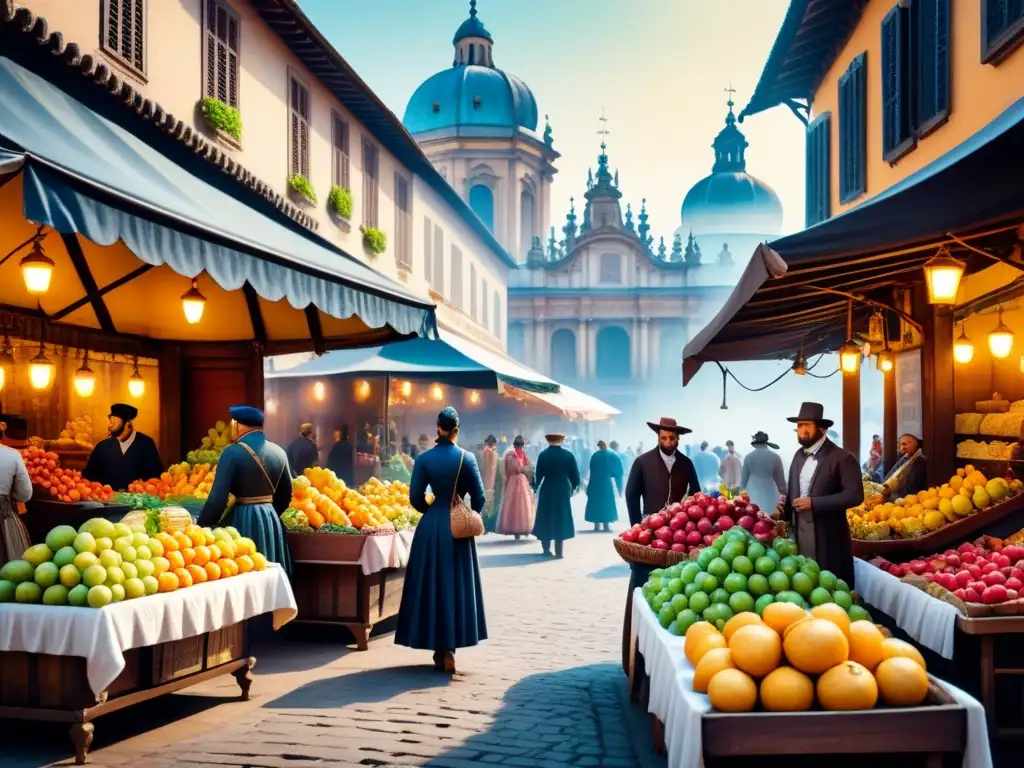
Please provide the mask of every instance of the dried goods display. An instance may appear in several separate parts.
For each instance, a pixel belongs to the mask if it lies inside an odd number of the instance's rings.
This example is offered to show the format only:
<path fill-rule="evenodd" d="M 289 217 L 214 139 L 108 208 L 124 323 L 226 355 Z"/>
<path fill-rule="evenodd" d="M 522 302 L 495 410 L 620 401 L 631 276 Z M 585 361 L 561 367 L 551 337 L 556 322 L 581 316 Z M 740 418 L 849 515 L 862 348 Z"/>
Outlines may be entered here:
<path fill-rule="evenodd" d="M 995 461 L 1005 461 L 1017 459 L 1020 450 L 1020 443 L 995 440 L 987 441 L 980 441 L 969 439 L 957 443 L 956 450 L 956 457 L 961 458 Z"/>

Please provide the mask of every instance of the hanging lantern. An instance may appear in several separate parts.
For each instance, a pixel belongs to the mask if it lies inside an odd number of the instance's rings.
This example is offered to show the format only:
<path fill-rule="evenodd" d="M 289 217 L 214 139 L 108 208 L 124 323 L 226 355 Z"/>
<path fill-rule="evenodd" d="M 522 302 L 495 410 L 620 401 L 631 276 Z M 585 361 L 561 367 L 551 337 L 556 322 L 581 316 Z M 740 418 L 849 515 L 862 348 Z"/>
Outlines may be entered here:
<path fill-rule="evenodd" d="M 52 361 L 46 356 L 44 344 L 40 343 L 39 351 L 35 357 L 31 360 L 29 365 L 30 381 L 33 389 L 41 391 L 49 388 L 53 380 L 53 376 L 55 367 Z"/>
<path fill-rule="evenodd" d="M 794 359 L 791 369 L 794 374 L 801 376 L 806 375 L 807 371 L 807 364 L 802 349 L 800 350 Z"/>
<path fill-rule="evenodd" d="M 965 263 L 952 257 L 944 247 L 938 251 L 934 257 L 924 264 L 923 268 L 928 295 L 928 304 L 950 305 L 955 303 L 959 287 L 965 268 Z"/>
<path fill-rule="evenodd" d="M 20 264 L 26 289 L 31 295 L 42 295 L 47 293 L 49 289 L 55 264 L 53 260 L 46 256 L 40 243 L 35 241 L 32 250 L 28 255 L 21 259 Z"/>
<path fill-rule="evenodd" d="M 403 381 L 400 389 L 402 396 L 407 398 L 411 396 L 411 392 L 412 390 L 410 381 Z"/>
<path fill-rule="evenodd" d="M 469 394 L 469 400 L 471 404 L 478 404 L 480 400 L 480 393 L 472 389 Z"/>
<path fill-rule="evenodd" d="M 859 370 L 862 351 L 861 347 L 852 339 L 846 342 L 839 350 L 840 360 L 840 366 L 843 372 L 849 374 L 856 374 Z"/>
<path fill-rule="evenodd" d="M 431 395 L 434 400 L 439 401 L 444 398 L 444 390 L 439 384 L 435 384 L 431 389 Z"/>
<path fill-rule="evenodd" d="M 962 364 L 970 363 L 974 355 L 974 348 L 973 344 L 966 335 L 964 326 L 962 323 L 960 334 L 955 341 L 953 347 L 953 356 L 956 362 Z"/>
<path fill-rule="evenodd" d="M 988 343 L 990 351 L 994 357 L 1001 359 L 1008 357 L 1012 351 L 1014 342 L 1014 334 L 1002 321 L 1002 307 L 998 308 L 998 319 L 997 326 L 988 334 Z"/>
<path fill-rule="evenodd" d="M 867 338 L 868 344 L 880 345 L 884 344 L 885 338 L 885 321 L 883 316 L 880 312 L 876 310 L 869 319 Z"/>
<path fill-rule="evenodd" d="M 362 380 L 357 383 L 355 392 L 357 401 L 362 402 L 366 401 L 370 396 L 372 392 L 370 383 L 366 380 Z"/>
<path fill-rule="evenodd" d="M 889 373 L 894 369 L 895 361 L 892 351 L 886 348 L 879 352 L 877 359 L 876 366 L 878 370 L 884 373 Z"/>
<path fill-rule="evenodd" d="M 326 392 L 324 383 L 322 381 L 318 381 L 314 383 L 313 389 L 313 393 L 314 397 L 317 401 L 322 402 L 325 400 Z"/>
<path fill-rule="evenodd" d="M 192 279 L 191 287 L 181 298 L 183 310 L 186 320 L 191 325 L 197 325 L 202 319 L 207 300 L 198 289 L 197 284 L 197 278 Z"/>
<path fill-rule="evenodd" d="M 89 367 L 89 360 L 88 349 L 84 354 L 82 365 L 76 372 L 73 381 L 75 389 L 78 395 L 84 398 L 90 397 L 94 392 L 96 384 L 96 375 Z"/>
<path fill-rule="evenodd" d="M 137 356 L 134 361 L 133 372 L 128 381 L 128 389 L 130 396 L 136 399 L 142 398 L 145 392 L 145 382 L 139 371 Z"/>

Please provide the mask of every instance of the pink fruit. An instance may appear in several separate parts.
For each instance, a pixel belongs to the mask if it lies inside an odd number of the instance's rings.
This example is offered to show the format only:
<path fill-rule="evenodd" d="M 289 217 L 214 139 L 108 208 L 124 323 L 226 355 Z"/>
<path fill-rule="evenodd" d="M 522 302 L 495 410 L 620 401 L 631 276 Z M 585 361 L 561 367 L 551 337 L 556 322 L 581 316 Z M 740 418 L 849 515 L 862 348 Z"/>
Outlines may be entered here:
<path fill-rule="evenodd" d="M 747 515 L 740 518 L 737 522 L 741 527 L 749 531 L 753 530 L 755 523 L 754 517 Z"/>
<path fill-rule="evenodd" d="M 892 565 L 888 570 L 890 574 L 898 578 L 902 576 L 901 571 L 899 565 Z"/>
<path fill-rule="evenodd" d="M 1016 563 L 1022 559 L 1024 559 L 1024 548 L 1017 545 L 1011 545 L 1006 547 L 1002 550 L 1002 554 L 1008 557 L 1012 563 Z"/>
<path fill-rule="evenodd" d="M 770 543 L 775 540 L 775 535 L 774 530 L 770 531 L 764 532 L 754 534 L 755 539 L 762 544 L 766 544 Z"/>
<path fill-rule="evenodd" d="M 971 543 L 965 542 L 958 547 L 958 551 L 963 554 L 964 553 L 973 553 L 974 547 Z"/>
<path fill-rule="evenodd" d="M 754 513 L 758 512 L 759 508 L 758 504 L 751 503 L 747 503 L 747 509 L 749 513 Z"/>
<path fill-rule="evenodd" d="M 773 532 L 774 528 L 774 524 L 770 521 L 762 519 L 756 521 L 753 529 L 754 535 Z"/>
<path fill-rule="evenodd" d="M 901 564 L 899 567 L 901 577 L 906 576 L 910 572 L 908 564 Z"/>
<path fill-rule="evenodd" d="M 1024 588 L 1024 583 L 1019 579 L 1012 576 L 1007 579 L 1004 585 L 1008 590 L 1015 590 L 1019 592 Z"/>
<path fill-rule="evenodd" d="M 973 579 L 972 575 L 967 571 L 959 571 L 955 577 L 959 587 L 966 587 Z"/>
<path fill-rule="evenodd" d="M 982 575 L 994 572 L 998 572 L 999 568 L 995 563 L 989 563 L 985 564 L 982 568 Z"/>
<path fill-rule="evenodd" d="M 959 568 L 961 564 L 961 559 L 959 555 L 955 552 L 950 552 L 945 555 L 945 559 L 947 564 L 955 568 Z"/>
<path fill-rule="evenodd" d="M 968 602 L 978 603 L 981 602 L 981 597 L 979 592 L 973 588 L 968 587 L 965 591 L 965 595 L 964 599 Z"/>
<path fill-rule="evenodd" d="M 1007 589 L 1007 600 L 1017 600 L 1019 597 L 1019 591 L 1014 589 Z"/>
<path fill-rule="evenodd" d="M 690 520 L 685 523 L 684 529 L 687 533 L 698 530 L 695 521 Z"/>
<path fill-rule="evenodd" d="M 937 581 L 936 575 L 930 572 L 926 572 L 921 576 L 925 581 L 930 582 Z"/>
<path fill-rule="evenodd" d="M 999 568 L 1008 567 L 1012 565 L 1010 558 L 1003 554 L 998 554 L 993 556 L 992 560 Z"/>
<path fill-rule="evenodd" d="M 702 543 L 702 538 L 701 534 L 697 531 L 693 531 L 688 533 L 687 534 L 687 543 L 691 545 L 696 545 Z"/>
<path fill-rule="evenodd" d="M 637 531 L 630 529 L 625 531 L 621 535 L 621 537 L 624 541 L 634 543 L 637 541 Z"/>
<path fill-rule="evenodd" d="M 669 523 L 669 527 L 673 530 L 679 530 L 683 528 L 685 524 L 686 520 L 684 517 L 677 516 L 673 517 Z"/>
<path fill-rule="evenodd" d="M 678 542 L 674 542 L 670 547 L 671 551 L 678 552 L 686 552 L 686 544 Z"/>
<path fill-rule="evenodd" d="M 695 505 L 690 507 L 687 511 L 690 520 L 695 522 L 700 519 L 704 518 L 704 508 L 699 505 Z"/>
<path fill-rule="evenodd" d="M 674 533 L 667 525 L 656 530 L 654 534 L 657 539 L 666 543 L 671 543 Z"/>
<path fill-rule="evenodd" d="M 648 517 L 645 522 L 645 526 L 650 530 L 656 530 L 664 525 L 665 525 L 665 518 L 660 514 L 656 513 Z"/>
<path fill-rule="evenodd" d="M 982 568 L 976 564 L 972 564 L 966 569 L 971 575 L 974 580 L 979 579 L 982 575 Z"/>
<path fill-rule="evenodd" d="M 652 548 L 663 550 L 669 550 L 669 545 L 665 542 L 659 539 L 655 539 L 651 544 Z"/>
<path fill-rule="evenodd" d="M 1012 574 L 1013 568 L 1010 566 L 1004 566 L 999 569 L 999 572 L 1003 574 L 1004 577 L 1009 578 Z"/>
<path fill-rule="evenodd" d="M 965 564 L 972 564 L 976 562 L 977 558 L 976 554 L 972 551 L 968 551 L 966 552 L 962 552 L 960 556 L 961 562 Z"/>
<path fill-rule="evenodd" d="M 922 560 L 912 560 L 909 564 L 910 570 L 914 573 L 920 575 L 929 570 L 929 564 Z"/>
<path fill-rule="evenodd" d="M 949 573 L 945 573 L 936 578 L 941 580 L 942 586 L 948 590 L 953 591 L 959 588 L 959 585 L 955 575 Z"/>
<path fill-rule="evenodd" d="M 697 522 L 696 527 L 697 531 L 703 535 L 710 534 L 713 529 L 713 524 L 711 520 L 707 518 L 703 518 Z"/>
<path fill-rule="evenodd" d="M 716 503 L 715 507 L 719 515 L 727 514 L 729 511 L 732 505 L 722 499 Z"/>
<path fill-rule="evenodd" d="M 999 584 L 990 586 L 982 593 L 981 598 L 982 602 L 988 604 L 995 604 L 1005 602 L 1008 598 L 1007 590 L 1003 585 Z"/>
<path fill-rule="evenodd" d="M 968 587 L 974 589 L 980 595 L 988 586 L 984 581 L 978 580 L 979 581 L 974 581 L 969 584 Z"/>
<path fill-rule="evenodd" d="M 711 546 L 714 542 L 715 536 L 711 535 L 705 535 L 702 540 L 703 546 Z"/>
<path fill-rule="evenodd" d="M 685 544 L 687 541 L 687 532 L 681 529 L 674 531 L 672 540 L 676 543 Z"/>
<path fill-rule="evenodd" d="M 953 592 L 955 596 L 962 600 L 967 600 L 967 595 L 965 589 L 958 589 Z"/>
<path fill-rule="evenodd" d="M 730 530 L 735 524 L 731 517 L 723 516 L 716 521 L 716 523 L 719 529 L 724 532 Z"/>
<path fill-rule="evenodd" d="M 1011 575 L 1016 578 L 1021 579 L 1019 580 L 1024 581 L 1024 570 L 1019 567 L 1015 567 L 1011 569 Z"/>
<path fill-rule="evenodd" d="M 646 529 L 639 532 L 637 536 L 637 543 L 642 545 L 647 546 L 651 545 L 652 537 L 651 531 Z"/>

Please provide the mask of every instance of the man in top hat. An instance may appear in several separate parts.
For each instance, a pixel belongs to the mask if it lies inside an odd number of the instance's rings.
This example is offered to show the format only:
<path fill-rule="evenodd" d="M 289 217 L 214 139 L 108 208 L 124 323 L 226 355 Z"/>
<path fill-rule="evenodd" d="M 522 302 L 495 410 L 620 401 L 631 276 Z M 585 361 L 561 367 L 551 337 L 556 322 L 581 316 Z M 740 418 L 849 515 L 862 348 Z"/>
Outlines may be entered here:
<path fill-rule="evenodd" d="M 753 435 L 751 445 L 755 449 L 744 457 L 740 485 L 747 493 L 752 502 L 769 514 L 776 509 L 781 498 L 785 496 L 787 491 L 785 471 L 781 457 L 777 453 L 779 446 L 769 440 L 767 433 L 759 431 Z"/>
<path fill-rule="evenodd" d="M 261 410 L 248 406 L 231 406 L 230 411 L 233 443 L 224 449 L 219 459 L 214 484 L 199 517 L 200 526 L 232 525 L 245 537 L 253 539 L 259 551 L 270 561 L 281 564 L 286 571 L 290 571 L 290 558 L 285 535 L 279 516 L 286 511 L 290 503 L 292 475 L 285 450 L 267 439 L 263 431 L 264 415 Z M 225 517 L 230 494 L 235 496 L 235 505 Z"/>
<path fill-rule="evenodd" d="M 563 542 L 574 537 L 575 529 L 571 506 L 571 497 L 581 486 L 580 470 L 576 458 L 572 452 L 562 446 L 566 436 L 559 434 L 547 434 L 546 439 L 550 446 L 538 455 L 533 481 L 533 486 L 537 494 L 536 516 L 532 534 L 540 540 L 544 555 L 551 555 L 550 542 L 554 541 L 555 557 L 563 558 Z"/>
<path fill-rule="evenodd" d="M 159 477 L 165 470 L 155 443 L 151 437 L 135 430 L 134 421 L 138 415 L 138 408 L 128 404 L 118 403 L 112 405 L 108 417 L 108 437 L 100 441 L 93 450 L 82 473 L 86 479 L 106 485 L 118 491 L 125 490 L 131 482 Z"/>
<path fill-rule="evenodd" d="M 850 508 L 863 503 L 864 495 L 858 459 L 830 440 L 826 434 L 834 423 L 824 417 L 822 404 L 804 401 L 798 415 L 786 420 L 796 424 L 797 438 L 802 448 L 796 452 L 790 467 L 786 500 L 782 506 L 782 513 L 791 528 L 802 554 L 817 561 L 821 568 L 829 570 L 853 587 L 854 581 L 852 542 L 845 513 Z"/>
<path fill-rule="evenodd" d="M 678 450 L 680 436 L 692 431 L 678 425 L 675 419 L 663 417 L 658 423 L 648 422 L 648 426 L 658 434 L 658 447 L 640 454 L 632 464 L 625 493 L 629 521 L 631 525 L 639 524 L 643 517 L 659 511 L 666 506 L 681 501 L 685 496 L 700 492 L 700 483 L 693 462 Z M 633 590 L 647 581 L 651 568 L 633 564 L 627 597 L 623 630 L 623 665 L 628 673 L 629 647 L 632 616 L 632 602 Z"/>

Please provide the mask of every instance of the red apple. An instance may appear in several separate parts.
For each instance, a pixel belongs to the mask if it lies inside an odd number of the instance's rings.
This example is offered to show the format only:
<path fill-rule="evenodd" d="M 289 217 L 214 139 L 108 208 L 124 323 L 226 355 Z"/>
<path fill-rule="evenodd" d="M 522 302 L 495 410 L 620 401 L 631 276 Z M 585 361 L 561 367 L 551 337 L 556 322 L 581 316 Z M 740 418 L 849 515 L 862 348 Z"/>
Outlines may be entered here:
<path fill-rule="evenodd" d="M 1019 579 L 1012 576 L 1007 579 L 1004 585 L 1008 590 L 1013 589 L 1011 590 L 1021 591 L 1024 587 L 1024 583 Z"/>
<path fill-rule="evenodd" d="M 713 529 L 713 524 L 711 520 L 705 517 L 698 521 L 696 525 L 697 531 L 704 535 L 710 534 Z"/>
<path fill-rule="evenodd" d="M 690 520 L 695 522 L 705 516 L 703 506 L 695 505 L 690 507 L 687 511 Z"/>
<path fill-rule="evenodd" d="M 972 551 L 968 551 L 966 552 L 962 552 L 960 556 L 961 562 L 965 564 L 972 564 L 976 562 L 977 558 L 976 554 Z"/>
<path fill-rule="evenodd" d="M 982 575 L 982 568 L 976 564 L 972 564 L 966 569 L 971 575 L 973 579 L 978 580 Z"/>
<path fill-rule="evenodd" d="M 1009 558 L 1014 564 L 1024 558 L 1024 548 L 1017 545 L 1011 545 L 1003 548 L 1002 554 Z"/>
<path fill-rule="evenodd" d="M 901 571 L 899 565 L 893 565 L 887 570 L 890 574 L 898 578 L 902 577 L 901 576 Z"/>
<path fill-rule="evenodd" d="M 659 539 L 655 539 L 651 544 L 652 548 L 663 550 L 669 550 L 669 545 L 665 542 Z"/>
<path fill-rule="evenodd" d="M 670 528 L 675 531 L 683 528 L 685 524 L 686 520 L 684 517 L 676 516 L 670 520 L 669 525 Z"/>
<path fill-rule="evenodd" d="M 697 530 L 697 526 L 696 522 L 690 520 L 685 523 L 684 530 L 689 533 Z"/>
<path fill-rule="evenodd" d="M 1018 567 L 1014 567 L 1011 571 L 1011 575 L 1019 580 L 1024 581 L 1024 569 Z"/>
<path fill-rule="evenodd" d="M 737 522 L 737 524 L 748 531 L 752 531 L 755 525 L 755 521 L 753 517 L 747 515 L 740 518 Z"/>
<path fill-rule="evenodd" d="M 694 531 L 687 533 L 687 543 L 690 545 L 697 545 L 702 543 L 702 535 L 697 531 Z"/>
<path fill-rule="evenodd" d="M 653 537 L 650 530 L 644 529 L 638 533 L 637 538 L 637 543 L 646 546 L 650 546 L 652 542 Z"/>
<path fill-rule="evenodd" d="M 923 560 L 915 559 L 909 563 L 910 570 L 916 574 L 920 575 L 929 570 L 929 564 Z"/>
<path fill-rule="evenodd" d="M 981 595 L 982 602 L 988 604 L 993 604 L 1005 602 L 1008 598 L 1006 587 L 1000 584 L 996 584 L 988 587 Z"/>
<path fill-rule="evenodd" d="M 964 588 L 973 580 L 972 575 L 967 571 L 961 571 L 956 574 L 956 577 L 955 577 L 959 587 Z"/>
<path fill-rule="evenodd" d="M 995 563 L 989 563 L 985 564 L 982 568 L 982 575 L 994 572 L 998 572 L 999 568 Z"/>
<path fill-rule="evenodd" d="M 1011 559 L 1004 554 L 998 554 L 993 556 L 992 561 L 1000 568 L 1012 566 Z"/>
<path fill-rule="evenodd" d="M 724 532 L 730 530 L 735 524 L 731 517 L 723 516 L 716 521 L 716 523 L 719 529 Z"/>
<path fill-rule="evenodd" d="M 767 532 L 755 533 L 754 536 L 757 541 L 763 544 L 769 544 L 774 541 L 775 537 L 774 531 L 769 531 Z"/>
<path fill-rule="evenodd" d="M 965 590 L 965 597 L 964 599 L 968 602 L 978 603 L 981 602 L 981 597 L 979 592 L 975 588 L 969 587 Z"/>
<path fill-rule="evenodd" d="M 974 553 L 974 546 L 968 542 L 963 542 L 958 548 L 958 550 L 961 554 L 966 553 Z"/>
<path fill-rule="evenodd" d="M 687 531 L 681 530 L 676 530 L 673 534 L 673 542 L 684 544 L 687 542 Z"/>
<path fill-rule="evenodd" d="M 948 565 L 958 568 L 961 566 L 961 559 L 959 555 L 955 552 L 950 552 L 945 555 L 945 559 Z"/>
<path fill-rule="evenodd" d="M 999 571 L 1004 577 L 1009 578 L 1012 574 L 1013 568 L 1010 566 L 1004 566 L 999 569 Z"/>
<path fill-rule="evenodd" d="M 671 529 L 666 526 L 663 526 L 655 531 L 654 534 L 656 538 L 666 543 L 671 543 L 674 533 Z"/>
<path fill-rule="evenodd" d="M 949 573 L 945 573 L 937 577 L 937 580 L 941 579 L 941 583 L 943 587 L 950 591 L 953 591 L 959 588 L 959 585 L 955 575 Z"/>
<path fill-rule="evenodd" d="M 960 599 L 966 601 L 967 597 L 966 590 L 961 588 L 954 591 L 954 595 Z"/>
<path fill-rule="evenodd" d="M 732 505 L 724 500 L 719 500 L 714 507 L 719 515 L 723 515 L 728 513 Z"/>
<path fill-rule="evenodd" d="M 761 519 L 756 521 L 753 530 L 755 534 L 759 534 L 772 532 L 774 529 L 774 524 L 770 521 Z"/>
<path fill-rule="evenodd" d="M 678 552 L 686 552 L 686 544 L 678 542 L 674 542 L 670 547 L 671 551 Z"/>

